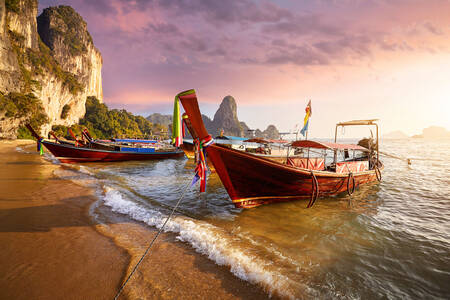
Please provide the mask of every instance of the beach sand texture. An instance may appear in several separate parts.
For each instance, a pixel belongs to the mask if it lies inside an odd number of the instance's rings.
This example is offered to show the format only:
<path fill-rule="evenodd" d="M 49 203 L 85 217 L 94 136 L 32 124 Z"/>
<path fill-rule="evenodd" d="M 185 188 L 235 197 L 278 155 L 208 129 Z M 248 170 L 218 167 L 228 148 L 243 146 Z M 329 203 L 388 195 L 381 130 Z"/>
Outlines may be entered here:
<path fill-rule="evenodd" d="M 95 193 L 91 189 L 53 175 L 54 170 L 65 166 L 53 164 L 35 153 L 35 143 L 30 141 L 1 141 L 0 146 L 0 299 L 112 299 L 123 281 L 136 263 L 155 233 L 153 229 L 123 217 L 111 215 L 106 224 L 100 224 L 89 215 L 89 209 L 96 200 Z M 182 298 L 199 299 L 263 299 L 269 297 L 262 289 L 234 277 L 227 267 L 221 267 L 179 242 L 169 233 L 160 237 L 123 292 L 120 299 L 178 299 Z M 136 239 L 142 247 L 126 247 L 136 244 Z"/>

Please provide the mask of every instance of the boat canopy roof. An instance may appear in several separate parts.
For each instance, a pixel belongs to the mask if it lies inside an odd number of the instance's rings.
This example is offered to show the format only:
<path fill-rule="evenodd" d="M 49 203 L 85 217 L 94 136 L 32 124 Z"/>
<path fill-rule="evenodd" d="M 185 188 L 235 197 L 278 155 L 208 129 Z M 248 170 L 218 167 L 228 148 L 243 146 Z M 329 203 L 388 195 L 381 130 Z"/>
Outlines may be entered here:
<path fill-rule="evenodd" d="M 285 140 L 263 139 L 265 138 L 252 138 L 244 141 L 245 142 L 250 142 L 263 144 L 278 143 L 282 144 L 287 143 L 289 142 Z"/>
<path fill-rule="evenodd" d="M 358 145 L 352 144 L 345 144 L 326 142 L 321 142 L 309 140 L 298 140 L 300 141 L 296 141 L 292 142 L 291 146 L 294 147 L 307 148 L 328 149 L 335 150 L 333 149 L 344 150 L 354 150 L 367 151 L 369 150 L 365 148 Z"/>
<path fill-rule="evenodd" d="M 217 136 L 215 139 L 233 140 L 238 141 L 242 141 L 246 140 L 246 138 L 233 136 Z"/>
<path fill-rule="evenodd" d="M 337 126 L 343 126 L 360 125 L 376 125 L 376 123 L 373 123 L 379 120 L 377 119 L 371 119 L 367 120 L 355 120 L 344 122 L 337 123 Z"/>

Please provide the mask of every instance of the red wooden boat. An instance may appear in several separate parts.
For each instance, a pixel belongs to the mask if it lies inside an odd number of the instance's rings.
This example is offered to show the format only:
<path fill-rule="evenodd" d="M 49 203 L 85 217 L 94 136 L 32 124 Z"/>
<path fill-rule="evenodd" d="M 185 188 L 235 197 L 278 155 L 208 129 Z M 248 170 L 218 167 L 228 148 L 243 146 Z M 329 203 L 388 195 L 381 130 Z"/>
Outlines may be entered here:
<path fill-rule="evenodd" d="M 351 194 L 357 186 L 381 180 L 381 172 L 383 165 L 378 158 L 378 127 L 374 120 L 344 122 L 337 124 L 336 129 L 341 126 L 366 125 L 375 125 L 377 130 L 377 141 L 372 150 L 356 145 L 317 142 L 306 140 L 293 142 L 289 147 L 297 147 L 307 149 L 308 157 L 287 157 L 285 162 L 274 161 L 267 158 L 221 146 L 217 144 L 211 144 L 204 149 L 207 154 L 235 206 L 239 208 L 251 208 L 264 204 L 301 199 L 310 199 L 308 207 L 312 206 L 318 197 L 337 195 L 346 191 Z M 177 97 L 181 102 L 189 118 L 192 136 L 199 138 L 200 144 L 211 139 L 203 123 L 199 109 L 196 95 L 194 89 L 180 93 Z M 325 157 L 309 157 L 310 150 L 315 151 L 320 150 L 333 152 L 334 158 L 331 164 L 326 165 Z M 348 153 L 349 150 L 363 152 L 366 156 L 338 162 L 339 153 Z"/>
<path fill-rule="evenodd" d="M 104 149 L 89 148 L 88 146 L 77 146 L 74 144 L 66 143 L 62 143 L 57 140 L 55 141 L 56 142 L 41 138 L 35 131 L 28 124 L 27 127 L 35 138 L 43 145 L 60 161 L 64 163 L 97 162 L 111 162 L 120 161 L 143 160 L 149 160 L 184 157 L 184 152 L 176 148 L 166 149 L 142 148 L 123 147 L 117 146 L 112 147 L 107 145 L 106 144 Z"/>

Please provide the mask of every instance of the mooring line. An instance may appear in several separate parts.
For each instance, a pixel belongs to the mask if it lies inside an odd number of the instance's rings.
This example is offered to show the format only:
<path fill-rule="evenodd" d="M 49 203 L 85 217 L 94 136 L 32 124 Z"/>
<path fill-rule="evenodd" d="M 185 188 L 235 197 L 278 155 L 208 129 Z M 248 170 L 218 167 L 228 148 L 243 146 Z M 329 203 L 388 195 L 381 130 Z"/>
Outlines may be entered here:
<path fill-rule="evenodd" d="M 182 194 L 173 208 L 171 212 L 153 239 L 150 243 L 146 250 L 138 262 L 135 266 L 130 274 L 126 280 L 122 285 L 113 300 L 117 300 L 123 290 L 137 269 L 140 264 L 143 260 L 156 240 L 163 230 L 165 226 L 169 220 L 173 215 L 188 189 L 194 183 L 190 182 L 185 188 Z"/>

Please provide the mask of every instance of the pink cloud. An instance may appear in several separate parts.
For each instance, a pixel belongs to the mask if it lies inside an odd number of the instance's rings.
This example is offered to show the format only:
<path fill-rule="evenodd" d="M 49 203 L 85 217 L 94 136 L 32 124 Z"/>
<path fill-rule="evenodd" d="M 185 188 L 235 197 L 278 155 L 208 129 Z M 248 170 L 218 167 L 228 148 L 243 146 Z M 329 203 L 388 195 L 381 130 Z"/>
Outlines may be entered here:
<path fill-rule="evenodd" d="M 447 55 L 449 50 L 450 2 L 438 0 L 387 1 L 383 0 L 355 1 L 301 1 L 281 2 L 244 0 L 240 1 L 162 0 L 145 1 L 99 0 L 48 0 L 40 2 L 40 7 L 59 4 L 71 4 L 86 20 L 95 44 L 100 50 L 104 59 L 103 76 L 105 101 L 116 107 L 123 106 L 143 111 L 148 107 L 170 103 L 177 92 L 189 88 L 196 88 L 205 103 L 217 103 L 228 94 L 235 96 L 243 107 L 267 107 L 274 103 L 288 107 L 300 99 L 316 96 L 329 105 L 338 99 L 352 103 L 358 102 L 353 92 L 356 85 L 371 81 L 359 96 L 365 92 L 383 97 L 379 92 L 387 76 L 420 60 L 433 61 L 435 57 Z"/>

